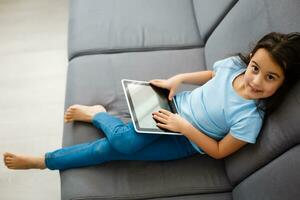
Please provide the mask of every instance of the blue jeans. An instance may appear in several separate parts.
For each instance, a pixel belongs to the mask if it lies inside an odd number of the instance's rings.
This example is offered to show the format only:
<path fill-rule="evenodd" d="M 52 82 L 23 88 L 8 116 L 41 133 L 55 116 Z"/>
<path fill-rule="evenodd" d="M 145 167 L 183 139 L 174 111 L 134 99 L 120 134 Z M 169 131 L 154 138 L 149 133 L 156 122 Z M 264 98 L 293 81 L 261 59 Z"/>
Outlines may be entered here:
<path fill-rule="evenodd" d="M 106 137 L 90 142 L 62 148 L 55 151 L 46 153 L 45 156 L 45 163 L 47 168 L 53 170 L 57 169 L 60 170 L 96 165 L 115 160 L 134 160 L 149 161 L 170 160 L 179 159 L 190 156 L 197 153 L 197 152 L 185 136 L 177 135 L 142 134 L 135 131 L 132 122 L 125 124 L 119 119 L 105 112 L 100 112 L 95 115 L 92 120 L 92 124 L 106 135 Z"/>

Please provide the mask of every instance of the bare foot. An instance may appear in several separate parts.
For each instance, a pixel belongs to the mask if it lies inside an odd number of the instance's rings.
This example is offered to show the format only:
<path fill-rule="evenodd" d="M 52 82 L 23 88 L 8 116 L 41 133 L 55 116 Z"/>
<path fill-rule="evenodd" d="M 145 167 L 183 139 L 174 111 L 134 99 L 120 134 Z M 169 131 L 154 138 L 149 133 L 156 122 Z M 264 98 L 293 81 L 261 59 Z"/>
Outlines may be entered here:
<path fill-rule="evenodd" d="M 45 163 L 45 157 L 36 157 L 25 155 L 18 155 L 10 153 L 5 153 L 3 154 L 4 158 L 4 162 L 8 169 L 44 169 L 46 168 Z"/>
<path fill-rule="evenodd" d="M 78 121 L 91 122 L 94 115 L 100 112 L 106 112 L 106 110 L 103 106 L 99 105 L 92 106 L 78 105 L 73 105 L 69 107 L 65 113 L 65 114 L 64 118 L 65 122 Z"/>

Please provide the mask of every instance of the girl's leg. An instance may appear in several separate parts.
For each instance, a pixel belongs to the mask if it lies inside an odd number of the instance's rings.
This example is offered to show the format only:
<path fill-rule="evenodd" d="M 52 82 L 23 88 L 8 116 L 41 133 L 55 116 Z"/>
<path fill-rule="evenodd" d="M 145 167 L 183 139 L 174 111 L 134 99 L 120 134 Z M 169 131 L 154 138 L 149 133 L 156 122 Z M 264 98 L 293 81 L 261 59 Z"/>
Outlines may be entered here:
<path fill-rule="evenodd" d="M 157 134 L 145 134 L 137 133 L 135 130 L 132 122 L 125 124 L 119 119 L 105 112 L 99 112 L 92 118 L 92 122 L 94 126 L 103 131 L 112 147 L 116 150 L 123 154 L 131 154 L 139 150 L 145 146 L 153 142 L 163 135 Z"/>
<path fill-rule="evenodd" d="M 45 162 L 40 162 L 41 158 L 37 160 L 33 157 L 22 157 L 18 155 L 4 155 L 5 162 L 10 164 L 11 167 L 17 169 L 40 168 L 40 165 L 46 166 L 50 169 L 64 169 L 87 166 L 98 164 L 112 160 L 167 160 L 180 158 L 197 153 L 184 136 L 159 135 L 149 134 L 140 134 L 135 132 L 132 123 L 125 124 L 119 119 L 104 112 L 101 112 L 93 116 L 92 121 L 95 126 L 100 129 L 106 134 L 107 138 L 103 138 L 96 141 L 63 148 L 53 152 L 45 154 Z M 36 167 L 37 162 L 39 162 L 38 167 Z M 70 120 L 74 120 L 72 116 Z"/>
<path fill-rule="evenodd" d="M 183 136 L 176 136 L 164 135 L 157 140 L 134 153 L 130 154 L 123 154 L 113 148 L 107 139 L 108 138 L 103 138 L 96 141 L 91 142 L 72 146 L 63 148 L 50 153 L 46 153 L 45 157 L 45 161 L 47 168 L 54 170 L 55 169 L 63 170 L 71 168 L 83 167 L 88 166 L 101 164 L 109 161 L 116 160 L 145 160 L 143 161 L 171 160 L 183 158 L 198 153 L 191 145 L 187 139 Z"/>
<path fill-rule="evenodd" d="M 94 106 L 72 105 L 67 110 L 65 114 L 65 122 L 78 121 L 91 122 L 99 129 L 104 132 L 114 149 L 122 153 L 129 154 L 139 150 L 144 146 L 152 142 L 160 137 L 162 135 L 152 134 L 140 134 L 135 131 L 132 123 L 125 124 L 119 119 L 115 117 L 108 114 L 103 106 L 99 105 Z"/>
<path fill-rule="evenodd" d="M 43 156 L 38 156 L 40 157 L 27 155 L 19 154 L 15 154 L 7 152 L 3 154 L 3 160 L 6 166 L 10 169 L 44 169 L 46 168 L 45 161 L 45 157 Z"/>

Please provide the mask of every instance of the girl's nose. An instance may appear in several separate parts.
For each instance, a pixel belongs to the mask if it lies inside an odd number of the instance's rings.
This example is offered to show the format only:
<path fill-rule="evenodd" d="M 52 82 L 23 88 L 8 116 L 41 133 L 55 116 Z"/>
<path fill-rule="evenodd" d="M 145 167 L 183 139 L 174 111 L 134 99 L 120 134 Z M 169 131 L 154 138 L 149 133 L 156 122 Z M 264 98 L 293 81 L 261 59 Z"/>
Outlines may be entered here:
<path fill-rule="evenodd" d="M 255 76 L 252 82 L 253 86 L 257 88 L 261 88 L 262 82 L 262 78 L 258 75 L 256 76 Z"/>

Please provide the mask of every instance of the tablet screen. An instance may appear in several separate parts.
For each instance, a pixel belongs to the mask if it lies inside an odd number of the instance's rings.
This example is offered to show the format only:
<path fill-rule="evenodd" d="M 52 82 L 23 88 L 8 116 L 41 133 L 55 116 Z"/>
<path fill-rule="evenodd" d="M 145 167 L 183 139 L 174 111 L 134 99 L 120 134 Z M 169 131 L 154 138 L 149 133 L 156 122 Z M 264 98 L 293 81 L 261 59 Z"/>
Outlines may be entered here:
<path fill-rule="evenodd" d="M 141 82 L 123 81 L 127 95 L 133 117 L 139 130 L 150 131 L 160 131 L 164 132 L 165 131 L 156 126 L 156 123 L 152 116 L 152 113 L 157 111 L 162 108 L 171 112 L 176 113 L 176 108 L 174 111 L 174 107 L 168 99 L 169 90 L 153 86 L 146 82 Z"/>

